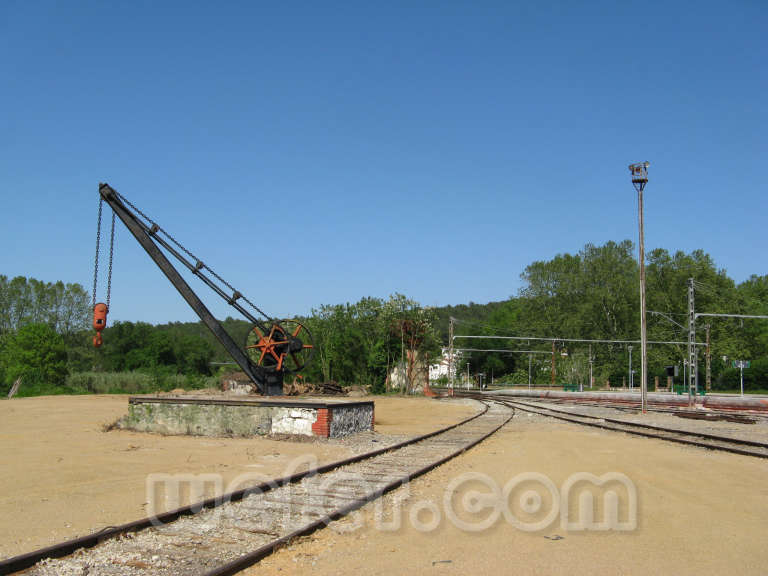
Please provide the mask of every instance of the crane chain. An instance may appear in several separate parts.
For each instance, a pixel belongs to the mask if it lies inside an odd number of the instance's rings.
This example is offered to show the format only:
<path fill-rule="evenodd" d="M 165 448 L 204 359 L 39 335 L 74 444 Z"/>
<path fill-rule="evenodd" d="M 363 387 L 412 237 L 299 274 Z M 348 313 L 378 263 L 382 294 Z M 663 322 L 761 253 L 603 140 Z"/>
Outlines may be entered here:
<path fill-rule="evenodd" d="M 92 298 L 92 307 L 95 307 L 96 303 L 96 298 L 98 275 L 100 245 L 101 227 L 103 203 L 103 198 L 100 198 L 99 203 L 97 223 L 96 248 L 94 267 L 94 276 Z"/>
<path fill-rule="evenodd" d="M 161 233 L 177 247 L 201 267 L 205 269 L 222 284 L 231 290 L 233 294 L 239 294 L 239 297 L 249 305 L 254 310 L 265 318 L 271 320 L 270 316 L 263 311 L 246 297 L 234 288 L 230 283 L 225 280 L 184 246 L 169 233 L 161 227 L 153 220 L 121 194 L 115 191 L 120 200 L 129 206 L 153 227 L 156 227 L 157 231 Z"/>
<path fill-rule="evenodd" d="M 100 198 L 99 203 L 97 222 L 96 249 L 94 264 L 94 276 L 92 298 L 92 307 L 96 307 L 96 302 L 100 252 L 101 229 L 103 206 L 103 198 Z M 107 290 L 106 301 L 107 309 L 109 309 L 111 296 L 111 284 L 113 265 L 114 244 L 115 230 L 115 214 L 113 211 L 111 226 L 109 256 L 108 269 Z"/>
<path fill-rule="evenodd" d="M 113 210 L 112 215 L 111 229 L 110 240 L 110 247 L 108 269 L 107 291 L 106 302 L 108 311 L 110 306 L 111 292 L 111 286 L 113 263 L 114 244 L 115 232 L 115 214 Z"/>

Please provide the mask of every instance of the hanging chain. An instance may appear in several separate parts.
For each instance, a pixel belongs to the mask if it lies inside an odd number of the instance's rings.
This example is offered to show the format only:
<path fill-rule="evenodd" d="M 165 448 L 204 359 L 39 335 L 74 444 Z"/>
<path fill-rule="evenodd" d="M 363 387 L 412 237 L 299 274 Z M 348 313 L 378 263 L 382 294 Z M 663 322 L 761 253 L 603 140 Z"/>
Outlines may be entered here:
<path fill-rule="evenodd" d="M 97 225 L 96 246 L 96 250 L 94 266 L 94 275 L 92 299 L 92 307 L 95 307 L 96 302 L 96 298 L 98 275 L 99 262 L 100 242 L 101 226 L 102 216 L 103 198 L 100 197 L 99 203 Z"/>
<path fill-rule="evenodd" d="M 231 290 L 233 294 L 239 294 L 239 297 L 249 305 L 254 310 L 267 319 L 271 319 L 268 315 L 258 307 L 245 296 L 240 293 L 229 283 L 225 280 L 172 236 L 116 190 L 115 193 L 121 201 L 129 206 L 153 227 L 157 227 L 157 231 L 161 233 L 177 247 L 202 268 L 206 269 L 209 273 L 225 286 Z"/>
<path fill-rule="evenodd" d="M 108 272 L 107 293 L 106 300 L 107 310 L 110 306 L 112 273 L 113 263 L 114 243 L 115 233 L 115 214 L 113 210 L 112 215 L 111 231 L 110 242 L 110 248 L 109 257 Z"/>

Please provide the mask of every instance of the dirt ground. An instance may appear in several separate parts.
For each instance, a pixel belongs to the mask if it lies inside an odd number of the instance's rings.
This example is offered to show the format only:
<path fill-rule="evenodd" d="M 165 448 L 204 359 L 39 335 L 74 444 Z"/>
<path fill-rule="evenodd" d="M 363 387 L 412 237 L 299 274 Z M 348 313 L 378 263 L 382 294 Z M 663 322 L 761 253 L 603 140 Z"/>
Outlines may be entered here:
<path fill-rule="evenodd" d="M 105 432 L 102 428 L 127 412 L 127 396 L 63 396 L 14 399 L 0 403 L 0 558 L 5 558 L 85 534 L 109 526 L 147 517 L 145 483 L 148 474 L 220 474 L 225 488 L 242 487 L 242 482 L 252 482 L 285 475 L 296 458 L 313 454 L 321 464 L 351 455 L 352 449 L 339 440 L 296 442 L 265 439 L 164 436 L 120 430 Z M 376 429 L 379 434 L 416 435 L 456 422 L 476 412 L 476 407 L 461 401 L 449 403 L 422 398 L 372 397 L 375 401 Z"/>
<path fill-rule="evenodd" d="M 281 574 L 310 574 L 317 576 L 336 574 L 541 574 L 596 575 L 607 574 L 766 574 L 768 570 L 768 549 L 765 538 L 768 528 L 768 461 L 587 428 L 532 415 L 519 415 L 497 434 L 465 454 L 384 497 L 384 529 L 375 522 L 376 505 L 368 505 L 359 516 L 345 519 L 290 545 L 245 572 L 249 576 Z M 509 523 L 503 515 L 489 528 L 475 532 L 460 529 L 447 518 L 444 496 L 452 480 L 467 472 L 481 473 L 499 488 L 521 473 L 541 473 L 562 491 L 563 482 L 577 472 L 599 475 L 614 471 L 625 475 L 634 483 L 637 497 L 637 529 L 600 531 L 564 530 L 557 518 L 544 529 L 528 532 Z M 517 518 L 528 519 L 518 502 L 531 502 L 530 495 L 513 491 L 509 506 Z M 400 513 L 394 513 L 393 503 L 400 497 L 405 500 Z M 391 521 L 401 517 L 402 527 L 392 530 Z M 468 487 L 485 494 L 489 489 L 473 484 Z M 489 515 L 487 508 L 473 517 L 481 520 Z M 552 500 L 542 497 L 544 515 Z M 462 488 L 456 492 L 463 497 L 472 496 Z M 465 521 L 474 516 L 458 514 Z M 619 516 L 621 521 L 628 520 L 629 514 Z M 536 490 L 535 482 L 525 489 Z"/>

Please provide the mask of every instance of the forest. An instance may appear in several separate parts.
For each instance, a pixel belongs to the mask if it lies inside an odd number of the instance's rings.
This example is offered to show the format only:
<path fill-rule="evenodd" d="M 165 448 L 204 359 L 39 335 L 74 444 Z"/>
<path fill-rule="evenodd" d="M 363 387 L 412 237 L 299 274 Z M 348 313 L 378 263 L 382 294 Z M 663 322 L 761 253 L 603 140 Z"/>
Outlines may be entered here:
<path fill-rule="evenodd" d="M 411 379 L 416 357 L 439 362 L 442 347 L 447 347 L 450 318 L 455 318 L 456 348 L 505 350 L 501 352 L 464 352 L 456 362 L 462 374 L 468 369 L 472 375 L 482 372 L 496 384 L 528 385 L 529 373 L 534 385 L 548 385 L 551 378 L 552 344 L 547 342 L 483 338 L 465 339 L 461 336 L 506 336 L 574 339 L 637 340 L 639 332 L 639 275 L 633 242 L 628 240 L 596 246 L 589 243 L 575 254 L 560 254 L 549 260 L 532 262 L 521 274 L 522 287 L 505 301 L 428 308 L 399 293 L 386 298 L 366 297 L 354 303 L 321 305 L 299 319 L 311 332 L 315 345 L 315 359 L 301 374 L 308 381 L 336 381 L 344 385 L 366 386 L 375 393 L 388 391 L 387 375 L 399 364 Z M 22 377 L 19 394 L 135 392 L 215 386 L 219 375 L 237 368 L 205 326 L 198 322 L 153 325 L 141 322 L 116 322 L 104 331 L 104 345 L 96 350 L 91 344 L 91 298 L 81 285 L 0 275 L 0 393 Z M 656 249 L 646 255 L 648 340 L 662 342 L 685 342 L 689 279 L 693 277 L 696 312 L 768 315 L 768 275 L 755 275 L 738 284 L 702 250 L 685 253 Z M 750 367 L 743 372 L 746 390 L 765 390 L 768 373 L 768 320 L 701 318 L 697 324 L 697 340 L 702 343 L 708 330 L 713 390 L 738 389 L 739 371 L 732 366 L 734 360 L 750 360 Z M 590 363 L 596 385 L 620 385 L 628 380 L 630 352 L 626 344 L 575 344 L 564 341 L 555 343 L 556 382 L 587 385 Z M 682 375 L 685 344 L 653 344 L 648 349 L 650 383 L 657 376 L 664 382 L 667 366 L 678 365 Z M 236 342 L 244 342 L 251 327 L 246 321 L 227 317 L 222 323 Z M 640 365 L 639 346 L 635 346 L 632 365 L 638 385 Z M 701 384 L 704 380 L 705 354 L 702 348 L 698 361 Z"/>

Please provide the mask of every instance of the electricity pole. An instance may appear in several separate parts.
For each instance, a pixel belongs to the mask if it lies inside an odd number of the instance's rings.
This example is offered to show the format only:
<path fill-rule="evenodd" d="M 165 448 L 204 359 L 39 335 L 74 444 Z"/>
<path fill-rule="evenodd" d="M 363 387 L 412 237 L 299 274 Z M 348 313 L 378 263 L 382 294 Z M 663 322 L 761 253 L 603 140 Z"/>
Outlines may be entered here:
<path fill-rule="evenodd" d="M 450 316 L 449 325 L 449 359 L 448 363 L 449 379 L 450 388 L 453 389 L 454 387 L 454 360 L 453 356 L 454 352 L 454 318 Z"/>
<path fill-rule="evenodd" d="M 593 361 L 591 345 L 590 343 L 589 348 L 589 375 L 590 381 L 589 386 L 591 390 L 593 387 Z"/>
<path fill-rule="evenodd" d="M 529 358 L 528 383 L 528 387 L 530 391 L 532 387 L 532 354 L 529 353 Z"/>
<path fill-rule="evenodd" d="M 710 324 L 705 324 L 706 336 L 706 364 L 706 392 L 709 393 L 711 386 L 711 362 L 710 339 Z"/>
<path fill-rule="evenodd" d="M 647 376 L 647 347 L 646 314 L 645 277 L 644 246 L 643 194 L 643 191 L 648 181 L 647 172 L 649 162 L 631 164 L 629 168 L 631 172 L 633 184 L 638 193 L 639 237 L 640 295 L 641 319 L 641 404 L 642 412 L 646 414 Z"/>
<path fill-rule="evenodd" d="M 696 393 L 695 386 L 695 374 L 697 371 L 697 366 L 695 348 L 695 323 L 696 317 L 694 304 L 694 279 L 689 277 L 688 286 L 688 313 L 689 317 L 688 322 L 688 385 L 689 407 L 694 406 Z"/>
<path fill-rule="evenodd" d="M 555 343 L 553 339 L 552 345 L 551 366 L 551 387 L 555 387 L 555 375 L 556 377 L 555 368 Z"/>
<path fill-rule="evenodd" d="M 469 389 L 470 388 L 470 384 L 469 369 L 470 364 L 471 363 L 467 362 L 467 370 L 466 374 L 467 380 L 467 389 Z"/>
<path fill-rule="evenodd" d="M 632 356 L 632 349 L 633 349 L 632 345 L 628 345 L 629 357 L 628 378 L 629 384 L 629 388 L 631 392 L 633 388 L 633 383 Z"/>

